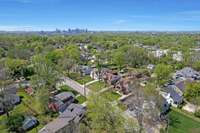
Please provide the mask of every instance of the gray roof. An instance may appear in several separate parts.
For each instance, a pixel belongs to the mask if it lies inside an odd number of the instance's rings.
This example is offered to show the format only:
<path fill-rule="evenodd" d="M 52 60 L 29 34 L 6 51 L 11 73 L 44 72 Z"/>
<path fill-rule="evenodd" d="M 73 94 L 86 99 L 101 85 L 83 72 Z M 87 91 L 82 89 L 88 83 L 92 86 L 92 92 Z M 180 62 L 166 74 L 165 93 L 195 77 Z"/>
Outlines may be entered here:
<path fill-rule="evenodd" d="M 46 125 L 45 126 L 45 127 L 40 130 L 39 133 L 56 133 L 57 132 L 61 129 L 67 126 L 68 124 L 69 126 L 69 122 L 74 118 L 68 117 L 70 118 L 58 118 L 54 120 Z"/>
<path fill-rule="evenodd" d="M 176 86 L 174 85 L 169 85 L 169 86 L 165 88 L 165 91 L 170 94 L 170 97 L 175 101 L 173 102 L 181 103 L 183 100 L 183 96 L 182 96 L 175 90 Z"/>
<path fill-rule="evenodd" d="M 92 69 L 91 67 L 87 66 L 81 66 L 81 68 L 80 68 L 82 73 L 87 74 L 85 75 L 89 75 L 91 73 Z"/>
<path fill-rule="evenodd" d="M 117 82 L 121 79 L 121 76 L 117 75 L 113 75 L 112 79 L 111 80 L 111 84 L 115 84 Z"/>
<path fill-rule="evenodd" d="M 75 97 L 73 93 L 71 92 L 63 92 L 61 93 L 60 93 L 56 95 L 55 94 L 55 98 L 57 98 L 62 101 L 66 100 L 72 97 L 74 98 Z"/>
<path fill-rule="evenodd" d="M 193 69 L 189 67 L 187 67 L 183 68 L 183 69 L 176 72 L 176 75 L 180 75 L 186 78 L 193 78 L 193 76 L 197 76 L 200 75 L 200 73 L 199 73 Z"/>
<path fill-rule="evenodd" d="M 74 103 L 70 104 L 67 108 L 68 111 L 73 112 L 77 115 L 79 115 L 86 112 L 84 111 L 86 110 L 85 107 L 79 104 L 72 104 Z"/>
<path fill-rule="evenodd" d="M 77 104 L 72 104 L 70 105 L 69 105 L 67 109 L 62 113 L 61 113 L 59 117 L 53 121 L 47 124 L 44 128 L 39 131 L 39 133 L 55 133 L 62 129 L 63 128 L 68 126 L 71 121 L 78 122 L 79 122 L 80 119 L 78 119 L 79 115 L 83 114 L 84 116 L 85 110 L 84 106 Z"/>
<path fill-rule="evenodd" d="M 4 91 L 9 94 L 16 94 L 19 86 L 16 84 L 11 84 L 7 86 L 6 87 Z"/>
<path fill-rule="evenodd" d="M 27 117 L 26 117 L 23 123 L 22 128 L 25 130 L 30 129 L 28 128 L 34 127 L 37 123 L 37 119 L 35 117 L 31 116 Z"/>

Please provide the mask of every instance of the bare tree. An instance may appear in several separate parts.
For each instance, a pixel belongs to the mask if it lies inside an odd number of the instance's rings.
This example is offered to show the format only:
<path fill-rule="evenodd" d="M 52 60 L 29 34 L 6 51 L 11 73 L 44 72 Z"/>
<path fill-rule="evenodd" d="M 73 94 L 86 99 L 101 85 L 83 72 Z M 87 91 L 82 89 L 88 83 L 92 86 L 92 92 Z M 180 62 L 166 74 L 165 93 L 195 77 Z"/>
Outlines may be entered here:
<path fill-rule="evenodd" d="M 130 110 L 135 112 L 136 118 L 138 120 L 139 128 L 139 132 L 141 133 L 143 129 L 143 121 L 144 117 L 143 112 L 144 114 L 143 106 L 144 102 L 145 98 L 144 100 L 144 94 L 142 90 L 141 92 L 141 88 L 139 84 L 139 81 L 136 81 L 135 83 L 131 85 L 131 90 L 134 95 L 131 102 L 128 106 Z"/>

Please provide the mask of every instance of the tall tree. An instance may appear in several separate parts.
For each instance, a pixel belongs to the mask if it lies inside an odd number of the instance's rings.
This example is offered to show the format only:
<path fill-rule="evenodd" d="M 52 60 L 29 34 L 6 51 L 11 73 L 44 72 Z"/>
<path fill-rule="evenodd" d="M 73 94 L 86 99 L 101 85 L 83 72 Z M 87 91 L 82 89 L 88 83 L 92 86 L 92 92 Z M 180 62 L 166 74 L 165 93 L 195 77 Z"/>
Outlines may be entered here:
<path fill-rule="evenodd" d="M 58 80 L 58 72 L 56 67 L 50 60 L 46 58 L 42 55 L 37 55 L 32 58 L 32 62 L 34 70 L 34 74 L 35 73 L 31 78 L 32 83 L 37 87 L 44 86 L 49 87 L 49 89 L 53 89 L 57 80 Z"/>
<path fill-rule="evenodd" d="M 125 125 L 126 122 L 124 116 L 123 118 L 122 113 L 120 110 L 117 106 L 110 102 L 106 99 L 98 95 L 93 95 L 89 97 L 88 102 L 88 106 L 87 115 L 91 121 L 89 122 L 93 132 L 100 133 L 104 132 L 105 133 L 125 133 L 126 130 Z M 134 126 L 136 125 L 131 125 Z"/>
<path fill-rule="evenodd" d="M 170 65 L 162 64 L 158 64 L 155 69 L 154 72 L 156 74 L 157 82 L 160 86 L 161 85 L 163 84 L 168 80 L 173 69 L 172 68 Z"/>
<path fill-rule="evenodd" d="M 47 112 L 48 110 L 47 106 L 49 101 L 50 92 L 55 89 L 55 86 L 58 79 L 58 72 L 54 63 L 53 63 L 49 60 L 44 57 L 45 56 L 39 55 L 37 55 L 32 58 L 32 62 L 34 67 L 34 73 L 35 73 L 31 78 L 31 82 L 33 86 L 36 90 L 37 91 L 36 95 L 41 107 L 43 113 Z"/>

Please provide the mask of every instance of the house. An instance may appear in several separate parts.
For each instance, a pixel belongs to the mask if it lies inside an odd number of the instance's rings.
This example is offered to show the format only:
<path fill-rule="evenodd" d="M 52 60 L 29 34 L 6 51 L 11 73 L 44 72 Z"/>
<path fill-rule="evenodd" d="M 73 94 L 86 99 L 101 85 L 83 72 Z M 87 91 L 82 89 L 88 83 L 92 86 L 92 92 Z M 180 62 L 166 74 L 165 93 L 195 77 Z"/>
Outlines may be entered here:
<path fill-rule="evenodd" d="M 60 93 L 54 96 L 51 100 L 51 101 L 48 106 L 49 106 L 49 107 L 52 111 L 59 112 L 63 112 L 67 107 L 68 106 L 75 101 L 75 97 L 73 93 L 71 92 L 63 92 L 61 93 Z"/>
<path fill-rule="evenodd" d="M 11 101 L 9 102 L 13 105 L 19 104 L 21 100 L 20 101 L 20 97 L 15 94 L 7 94 L 7 99 Z"/>
<path fill-rule="evenodd" d="M 118 75 L 118 73 L 111 70 L 108 70 L 104 71 L 102 75 L 102 79 L 107 83 L 111 85 L 114 85 L 115 86 L 117 82 L 121 79 L 121 76 Z"/>
<path fill-rule="evenodd" d="M 54 96 L 55 98 L 56 99 L 57 99 L 65 103 L 67 102 L 72 103 L 73 102 L 75 97 L 73 93 L 71 92 L 63 92 L 61 93 L 60 93 Z"/>
<path fill-rule="evenodd" d="M 16 94 L 18 89 L 18 85 L 16 84 L 11 84 L 7 86 L 3 89 L 3 88 L 0 89 L 0 93 L 2 92 L 7 96 L 2 99 L 2 97 L 0 100 L 4 101 L 12 105 L 15 105 L 20 103 L 21 101 L 20 97 L 17 95 Z M 0 104 L 0 114 L 3 114 L 4 112 L 3 104 L 1 102 Z"/>
<path fill-rule="evenodd" d="M 177 51 L 179 52 L 173 54 L 172 57 L 174 60 L 179 62 L 183 60 L 183 55 L 181 51 Z"/>
<path fill-rule="evenodd" d="M 97 80 L 101 79 L 101 72 L 100 74 L 96 68 L 95 68 L 91 71 L 90 76 L 91 78 L 95 80 Z"/>
<path fill-rule="evenodd" d="M 158 49 L 154 51 L 152 51 L 152 53 L 155 57 L 160 58 L 164 56 L 165 55 L 167 55 L 169 50 L 168 49 L 164 50 Z"/>
<path fill-rule="evenodd" d="M 19 87 L 24 88 L 30 87 L 30 82 L 26 80 L 19 82 L 18 86 L 19 84 Z"/>
<path fill-rule="evenodd" d="M 8 94 L 16 94 L 18 90 L 19 87 L 18 84 L 12 84 L 8 85 L 4 88 L 6 89 L 0 90 L 0 92 L 3 91 Z"/>
<path fill-rule="evenodd" d="M 151 64 L 150 63 L 147 67 L 147 69 L 152 70 L 155 68 L 155 65 Z"/>
<path fill-rule="evenodd" d="M 200 73 L 189 67 L 186 67 L 176 72 L 173 77 L 175 79 L 179 79 L 180 78 L 184 80 L 185 79 L 187 79 L 200 80 Z"/>
<path fill-rule="evenodd" d="M 129 91 L 130 85 L 129 87 L 130 83 L 130 80 L 128 79 L 120 79 L 122 80 L 118 81 L 115 87 L 117 90 L 121 92 L 125 95 L 130 93 L 130 89 Z"/>
<path fill-rule="evenodd" d="M 15 94 L 6 94 L 6 98 L 5 96 L 4 99 L 0 98 L 0 101 L 4 101 L 10 105 L 14 105 L 13 106 L 20 103 L 21 101 L 20 97 Z M 0 114 L 6 113 L 4 111 L 4 107 L 3 103 L 0 103 Z"/>
<path fill-rule="evenodd" d="M 80 122 L 84 116 L 86 112 L 86 108 L 84 106 L 77 104 L 72 104 L 62 113 L 61 113 L 59 117 L 46 125 L 38 132 L 41 133 L 72 133 L 70 129 L 72 128 L 72 125 L 74 125 L 74 126 Z"/>
<path fill-rule="evenodd" d="M 31 87 L 26 87 L 25 90 L 26 93 L 30 95 L 33 95 L 34 93 L 34 89 Z"/>
<path fill-rule="evenodd" d="M 161 92 L 161 94 L 163 97 L 168 103 L 169 104 L 175 107 L 178 107 L 181 103 L 182 105 L 183 99 L 183 93 L 177 89 L 178 88 L 174 85 L 170 85 L 166 87 L 165 87 L 163 92 Z"/>
<path fill-rule="evenodd" d="M 80 70 L 83 75 L 90 75 L 91 71 L 92 73 L 92 68 L 91 68 L 88 66 L 80 66 Z"/>
<path fill-rule="evenodd" d="M 170 109 L 170 104 L 168 103 L 166 99 L 163 99 L 161 107 L 160 114 L 161 117 L 165 115 Z"/>
<path fill-rule="evenodd" d="M 22 128 L 25 132 L 26 131 L 35 127 L 38 125 L 38 121 L 35 117 L 31 116 L 27 117 L 26 117 L 23 123 Z"/>
<path fill-rule="evenodd" d="M 187 83 L 190 83 L 195 82 L 191 79 L 187 79 L 185 80 L 177 81 L 176 80 L 175 85 L 183 94 L 185 90 L 185 88 Z"/>
<path fill-rule="evenodd" d="M 79 123 L 81 121 L 85 114 L 86 110 L 87 109 L 83 106 L 79 104 L 70 104 L 67 108 L 60 116 L 60 117 L 64 117 L 71 116 L 75 119 L 72 120 L 76 123 Z"/>

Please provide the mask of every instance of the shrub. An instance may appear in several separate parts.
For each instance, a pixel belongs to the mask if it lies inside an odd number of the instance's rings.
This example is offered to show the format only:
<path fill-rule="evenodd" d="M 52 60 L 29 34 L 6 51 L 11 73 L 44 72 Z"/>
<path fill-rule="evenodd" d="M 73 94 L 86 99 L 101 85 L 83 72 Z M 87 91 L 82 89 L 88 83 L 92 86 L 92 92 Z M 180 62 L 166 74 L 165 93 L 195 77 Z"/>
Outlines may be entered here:
<path fill-rule="evenodd" d="M 6 124 L 10 131 L 20 132 L 21 128 L 22 125 L 24 120 L 24 116 L 21 114 L 16 114 L 11 116 L 8 118 L 8 119 Z"/>
<path fill-rule="evenodd" d="M 195 116 L 200 118 L 200 109 L 198 110 L 194 113 Z"/>

